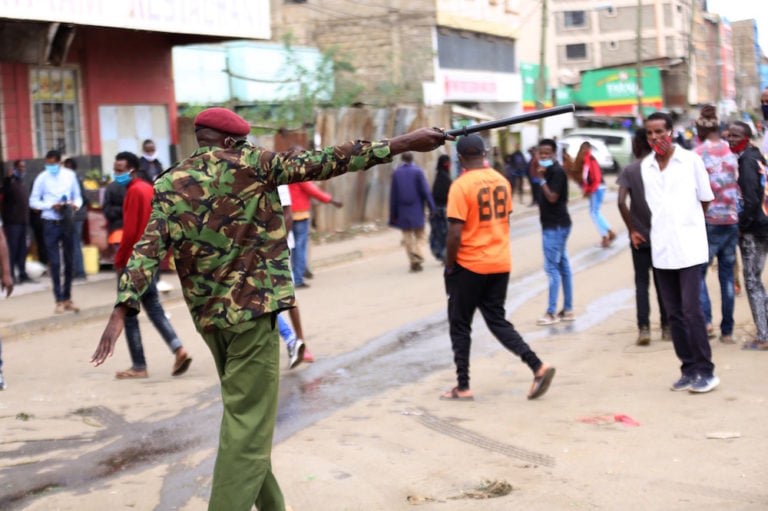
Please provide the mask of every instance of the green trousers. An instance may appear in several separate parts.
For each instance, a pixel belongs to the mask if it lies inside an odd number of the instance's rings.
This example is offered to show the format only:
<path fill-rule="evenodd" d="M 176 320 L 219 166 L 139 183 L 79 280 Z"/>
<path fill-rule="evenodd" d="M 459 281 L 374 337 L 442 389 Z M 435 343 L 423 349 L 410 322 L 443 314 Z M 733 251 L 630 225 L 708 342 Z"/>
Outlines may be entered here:
<path fill-rule="evenodd" d="M 271 469 L 271 450 L 277 409 L 279 378 L 279 339 L 270 314 L 258 319 L 253 327 L 243 332 L 223 331 L 202 334 L 213 355 L 220 379 L 224 412 L 221 425 L 219 448 L 214 470 L 208 511 L 251 511 L 255 503 L 258 511 L 284 511 L 285 507 L 282 493 Z"/>

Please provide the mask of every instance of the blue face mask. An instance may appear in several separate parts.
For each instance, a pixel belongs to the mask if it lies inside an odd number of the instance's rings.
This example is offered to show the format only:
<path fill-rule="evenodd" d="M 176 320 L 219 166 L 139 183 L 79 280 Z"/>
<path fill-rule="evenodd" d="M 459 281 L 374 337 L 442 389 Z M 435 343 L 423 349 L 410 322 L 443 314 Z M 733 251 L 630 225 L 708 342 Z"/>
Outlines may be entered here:
<path fill-rule="evenodd" d="M 546 168 L 550 167 L 553 163 L 553 160 L 551 159 L 542 159 L 540 160 L 539 161 L 539 165 L 542 167 Z"/>
<path fill-rule="evenodd" d="M 45 164 L 45 170 L 54 176 L 59 174 L 60 168 L 59 164 Z"/>
<path fill-rule="evenodd" d="M 131 177 L 130 173 L 125 173 L 121 174 L 116 174 L 114 177 L 115 182 L 116 182 L 121 185 L 125 186 L 131 181 Z"/>

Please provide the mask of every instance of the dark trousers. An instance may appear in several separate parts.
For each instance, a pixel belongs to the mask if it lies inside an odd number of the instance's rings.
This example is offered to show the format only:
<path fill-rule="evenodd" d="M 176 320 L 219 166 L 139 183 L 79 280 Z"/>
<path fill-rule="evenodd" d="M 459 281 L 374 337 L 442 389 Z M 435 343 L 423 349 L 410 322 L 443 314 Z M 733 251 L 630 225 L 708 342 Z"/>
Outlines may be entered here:
<path fill-rule="evenodd" d="M 41 212 L 37 210 L 30 210 L 30 223 L 33 233 L 38 261 L 44 265 L 48 265 L 47 251 L 44 234 L 44 222 L 41 217 Z"/>
<path fill-rule="evenodd" d="M 44 220 L 43 223 L 43 232 L 45 243 L 46 251 L 49 263 L 49 271 L 51 275 L 53 286 L 53 290 L 57 303 L 71 299 L 71 287 L 73 275 L 73 230 L 65 227 L 61 222 Z M 64 281 L 62 287 L 61 278 L 61 264 L 60 249 L 63 254 L 64 272 Z"/>
<path fill-rule="evenodd" d="M 144 311 L 160 334 L 172 353 L 176 352 L 182 345 L 172 326 L 166 316 L 160 301 L 155 278 L 142 296 L 141 301 Z M 132 370 L 144 370 L 147 366 L 144 354 L 141 333 L 139 325 L 138 314 L 125 317 L 125 335 L 132 363 Z"/>
<path fill-rule="evenodd" d="M 673 270 L 661 269 L 656 269 L 660 289 L 667 314 L 675 351 L 681 362 L 681 372 L 685 375 L 711 377 L 714 372 L 714 368 L 704 315 L 701 306 L 700 296 L 702 265 L 697 265 L 691 267 Z"/>
<path fill-rule="evenodd" d="M 662 298 L 656 273 L 652 266 L 651 249 L 649 245 L 642 245 L 637 249 L 630 244 L 634 269 L 635 279 L 636 311 L 638 329 L 650 327 L 650 302 L 649 297 L 650 281 L 649 274 L 652 274 L 660 313 L 661 324 L 662 328 L 667 326 L 668 322 L 666 312 L 662 302 Z"/>
<path fill-rule="evenodd" d="M 28 227 L 26 224 L 5 224 L 4 229 L 7 240 L 11 267 L 11 272 L 19 280 L 24 280 L 28 279 L 26 272 L 25 266 L 27 254 L 27 247 L 26 238 Z"/>
<path fill-rule="evenodd" d="M 490 274 L 485 275 L 475 273 L 462 267 L 457 264 L 451 273 L 445 276 L 445 284 L 448 297 L 448 309 L 449 329 L 456 368 L 458 388 L 464 390 L 469 388 L 469 362 L 471 342 L 471 326 L 475 310 L 479 309 L 490 331 L 505 348 L 519 356 L 531 369 L 534 373 L 541 367 L 542 363 L 509 321 L 506 320 L 504 306 L 510 273 Z"/>

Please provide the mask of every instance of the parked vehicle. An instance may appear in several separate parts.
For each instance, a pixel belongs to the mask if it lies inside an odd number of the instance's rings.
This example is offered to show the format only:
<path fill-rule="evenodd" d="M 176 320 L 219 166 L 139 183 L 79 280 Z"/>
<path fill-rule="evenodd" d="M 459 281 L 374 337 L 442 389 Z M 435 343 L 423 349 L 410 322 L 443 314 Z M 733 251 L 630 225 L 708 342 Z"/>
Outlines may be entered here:
<path fill-rule="evenodd" d="M 612 155 L 605 144 L 601 140 L 580 136 L 573 136 L 569 134 L 560 140 L 571 159 L 575 160 L 580 147 L 585 142 L 589 142 L 592 149 L 592 155 L 594 156 L 603 172 L 617 172 L 618 166 Z"/>
<path fill-rule="evenodd" d="M 620 129 L 596 128 L 578 128 L 569 132 L 566 136 L 575 136 L 588 137 L 594 139 L 598 139 L 604 142 L 618 166 L 622 169 L 632 162 L 633 158 L 632 153 L 632 141 L 633 135 L 629 131 Z"/>

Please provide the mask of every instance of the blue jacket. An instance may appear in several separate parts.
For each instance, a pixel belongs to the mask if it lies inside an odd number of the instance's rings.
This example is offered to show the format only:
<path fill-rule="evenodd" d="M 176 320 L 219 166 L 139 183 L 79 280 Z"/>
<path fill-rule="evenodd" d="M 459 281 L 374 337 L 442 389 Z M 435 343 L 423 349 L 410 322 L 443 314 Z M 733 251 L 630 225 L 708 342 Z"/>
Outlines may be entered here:
<path fill-rule="evenodd" d="M 428 206 L 430 213 L 434 211 L 435 207 L 424 173 L 421 168 L 412 163 L 404 163 L 393 172 L 390 199 L 390 216 L 389 225 L 401 229 L 416 229 L 423 228 L 425 224 L 424 204 Z"/>

